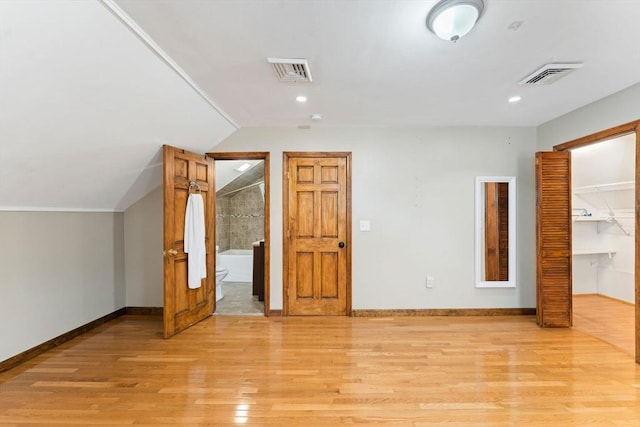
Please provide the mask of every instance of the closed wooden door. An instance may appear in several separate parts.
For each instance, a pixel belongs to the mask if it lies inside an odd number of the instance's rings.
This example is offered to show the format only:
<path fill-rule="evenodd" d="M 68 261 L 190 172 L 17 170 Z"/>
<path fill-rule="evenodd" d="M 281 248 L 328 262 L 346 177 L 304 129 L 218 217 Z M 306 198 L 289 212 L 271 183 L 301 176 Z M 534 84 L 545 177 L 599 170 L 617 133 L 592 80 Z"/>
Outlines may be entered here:
<path fill-rule="evenodd" d="M 212 314 L 214 310 L 215 298 L 215 269 L 214 265 L 215 245 L 213 238 L 214 222 L 214 208 L 213 201 L 215 189 L 214 180 L 214 164 L 212 159 L 200 154 L 192 153 L 174 147 L 163 146 L 164 178 L 163 184 L 164 194 L 164 228 L 163 232 L 164 250 L 164 306 L 163 310 L 164 338 L 170 337 Z M 184 252 L 185 212 L 190 191 L 201 193 L 204 202 L 205 224 L 206 278 L 201 280 L 201 287 L 190 290 L 187 280 L 187 268 L 190 255 Z"/>
<path fill-rule="evenodd" d="M 350 259 L 351 254 L 350 223 L 350 153 L 285 153 L 284 163 L 285 167 L 285 239 L 284 306 L 286 315 L 345 315 L 351 312 Z"/>
<path fill-rule="evenodd" d="M 536 231 L 536 270 L 537 276 L 536 290 L 537 324 L 543 327 L 568 327 L 572 325 L 572 270 L 571 161 L 570 152 L 536 152 L 536 208 L 537 212 Z"/>

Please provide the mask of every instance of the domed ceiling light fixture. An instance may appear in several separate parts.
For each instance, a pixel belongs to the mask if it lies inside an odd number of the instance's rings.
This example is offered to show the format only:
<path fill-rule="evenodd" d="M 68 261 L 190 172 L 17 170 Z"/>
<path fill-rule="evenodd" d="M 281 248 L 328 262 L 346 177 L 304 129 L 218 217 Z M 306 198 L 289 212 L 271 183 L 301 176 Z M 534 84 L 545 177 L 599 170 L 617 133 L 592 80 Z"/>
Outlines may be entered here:
<path fill-rule="evenodd" d="M 440 38 L 454 43 L 471 31 L 480 17 L 484 9 L 484 0 L 440 0 L 430 11 L 427 16 L 426 22 L 427 28 Z"/>

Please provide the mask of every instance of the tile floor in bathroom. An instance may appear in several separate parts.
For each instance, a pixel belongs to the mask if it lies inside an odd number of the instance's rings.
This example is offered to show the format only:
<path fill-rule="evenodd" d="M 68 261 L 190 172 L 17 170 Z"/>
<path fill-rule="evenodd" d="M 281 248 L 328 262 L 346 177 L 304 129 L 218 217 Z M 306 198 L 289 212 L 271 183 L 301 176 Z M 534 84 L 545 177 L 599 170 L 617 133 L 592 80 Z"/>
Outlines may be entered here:
<path fill-rule="evenodd" d="M 257 296 L 252 295 L 252 282 L 222 282 L 222 289 L 224 297 L 216 303 L 215 315 L 264 315 L 264 303 L 259 301 Z"/>

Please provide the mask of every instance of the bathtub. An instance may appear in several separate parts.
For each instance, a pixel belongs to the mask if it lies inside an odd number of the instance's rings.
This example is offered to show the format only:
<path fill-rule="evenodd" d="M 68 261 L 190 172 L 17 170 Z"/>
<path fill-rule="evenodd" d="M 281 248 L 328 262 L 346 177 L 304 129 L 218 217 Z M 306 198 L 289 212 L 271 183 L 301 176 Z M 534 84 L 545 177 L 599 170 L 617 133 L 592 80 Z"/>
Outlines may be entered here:
<path fill-rule="evenodd" d="M 228 275 L 223 280 L 223 282 L 252 282 L 253 252 L 251 249 L 232 249 L 219 253 L 220 265 L 221 266 L 228 269 Z"/>

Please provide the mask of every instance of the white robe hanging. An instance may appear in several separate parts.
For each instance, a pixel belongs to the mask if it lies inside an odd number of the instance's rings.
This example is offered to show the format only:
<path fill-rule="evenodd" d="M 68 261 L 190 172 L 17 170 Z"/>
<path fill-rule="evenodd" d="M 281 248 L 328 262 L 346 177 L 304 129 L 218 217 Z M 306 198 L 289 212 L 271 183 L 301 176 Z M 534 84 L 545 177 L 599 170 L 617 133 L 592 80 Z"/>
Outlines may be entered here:
<path fill-rule="evenodd" d="M 184 252 L 189 254 L 187 262 L 188 278 L 188 287 L 192 289 L 201 287 L 201 279 L 207 278 L 206 265 L 205 230 L 204 207 L 202 194 L 190 194 L 187 201 L 185 216 L 184 245 Z"/>

